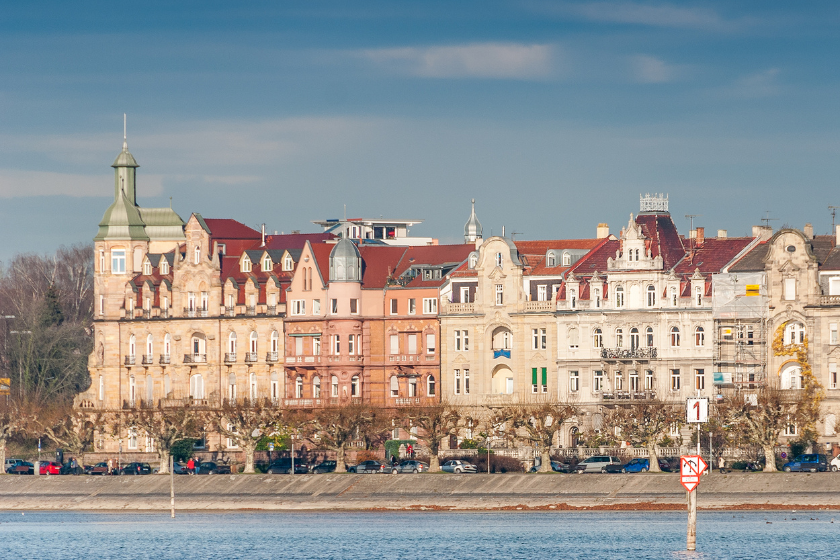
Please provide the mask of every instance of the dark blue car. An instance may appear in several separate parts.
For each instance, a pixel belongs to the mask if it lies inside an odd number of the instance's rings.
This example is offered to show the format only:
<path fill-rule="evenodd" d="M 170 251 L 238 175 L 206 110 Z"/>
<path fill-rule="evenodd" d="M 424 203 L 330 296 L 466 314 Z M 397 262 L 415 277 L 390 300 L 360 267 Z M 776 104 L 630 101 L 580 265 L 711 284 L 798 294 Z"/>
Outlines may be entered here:
<path fill-rule="evenodd" d="M 828 463 L 826 455 L 820 454 L 804 454 L 795 458 L 794 460 L 783 465 L 784 472 L 824 472 L 828 470 Z"/>
<path fill-rule="evenodd" d="M 649 458 L 635 458 L 625 464 L 621 465 L 609 465 L 604 469 L 609 473 L 629 473 L 648 472 L 650 468 Z M 668 472 L 670 471 L 670 467 L 669 462 L 665 459 L 659 458 L 658 463 L 661 471 Z"/>

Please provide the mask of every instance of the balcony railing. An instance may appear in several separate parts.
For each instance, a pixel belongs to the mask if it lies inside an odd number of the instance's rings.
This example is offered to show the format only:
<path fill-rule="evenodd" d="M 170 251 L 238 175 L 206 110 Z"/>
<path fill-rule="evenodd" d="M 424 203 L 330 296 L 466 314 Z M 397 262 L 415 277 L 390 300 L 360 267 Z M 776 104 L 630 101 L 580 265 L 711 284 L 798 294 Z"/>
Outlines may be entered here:
<path fill-rule="evenodd" d="M 235 317 L 236 315 L 236 308 L 235 306 L 231 306 L 229 307 L 224 307 L 223 314 L 226 316 L 231 317 Z"/>
<path fill-rule="evenodd" d="M 246 306 L 246 315 L 251 316 L 257 315 L 256 314 L 256 307 L 254 306 Z"/>
<path fill-rule="evenodd" d="M 184 308 L 183 312 L 183 316 L 193 318 L 197 316 L 197 309 Z"/>
<path fill-rule="evenodd" d="M 259 355 L 255 352 L 247 352 L 249 353 L 245 353 L 245 362 L 248 363 L 256 363 L 258 360 L 257 355 Z"/>
<path fill-rule="evenodd" d="M 636 349 L 616 348 L 602 348 L 600 355 L 602 359 L 613 360 L 651 359 L 657 359 L 657 347 L 641 347 Z"/>
<path fill-rule="evenodd" d="M 475 303 L 450 303 L 442 306 L 442 315 L 470 314 L 475 314 Z"/>
<path fill-rule="evenodd" d="M 266 355 L 266 362 L 271 363 L 277 362 L 279 359 L 279 353 L 277 352 L 268 352 Z"/>
<path fill-rule="evenodd" d="M 183 362 L 186 363 L 206 363 L 207 359 L 206 354 L 185 354 Z"/>
<path fill-rule="evenodd" d="M 820 296 L 820 306 L 840 306 L 840 295 L 830 295 L 826 296 Z"/>
<path fill-rule="evenodd" d="M 132 355 L 126 355 L 124 358 L 124 364 L 127 365 L 135 365 L 136 363 L 136 356 Z"/>
<path fill-rule="evenodd" d="M 525 303 L 525 312 L 550 312 L 555 311 L 556 306 L 554 301 L 530 301 Z"/>
<path fill-rule="evenodd" d="M 225 353 L 224 358 L 224 362 L 227 363 L 235 363 L 237 360 L 237 354 L 235 353 Z"/>
<path fill-rule="evenodd" d="M 145 319 L 150 319 L 151 317 L 151 310 L 149 309 L 143 309 L 142 312 L 142 318 Z"/>
<path fill-rule="evenodd" d="M 511 359 L 511 349 L 493 349 L 493 359 L 504 358 Z"/>
<path fill-rule="evenodd" d="M 150 365 L 154 364 L 154 357 L 152 354 L 142 355 L 142 364 L 145 365 Z"/>
<path fill-rule="evenodd" d="M 160 311 L 160 315 L 159 313 L 160 318 L 164 318 L 165 319 L 169 317 L 169 310 L 166 308 L 161 308 Z"/>
<path fill-rule="evenodd" d="M 651 390 L 647 391 L 605 391 L 601 393 L 602 400 L 652 400 L 656 399 L 656 392 Z"/>
<path fill-rule="evenodd" d="M 278 306 L 275 305 L 271 306 L 267 306 L 266 309 L 266 314 L 271 315 L 276 315 L 277 313 L 277 307 Z"/>
<path fill-rule="evenodd" d="M 162 364 L 170 364 L 171 359 L 170 354 L 161 354 L 160 356 L 159 363 Z"/>

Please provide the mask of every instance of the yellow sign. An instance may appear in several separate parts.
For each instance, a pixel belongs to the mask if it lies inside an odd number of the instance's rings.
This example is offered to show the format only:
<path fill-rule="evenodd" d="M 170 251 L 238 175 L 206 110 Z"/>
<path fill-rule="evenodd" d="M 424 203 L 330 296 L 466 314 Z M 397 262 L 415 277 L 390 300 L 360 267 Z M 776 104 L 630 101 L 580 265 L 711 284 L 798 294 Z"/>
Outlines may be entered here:
<path fill-rule="evenodd" d="M 0 395 L 10 395 L 10 378 L 0 378 Z"/>
<path fill-rule="evenodd" d="M 747 285 L 746 286 L 746 296 L 759 296 L 760 294 L 760 286 L 756 284 L 749 284 Z"/>

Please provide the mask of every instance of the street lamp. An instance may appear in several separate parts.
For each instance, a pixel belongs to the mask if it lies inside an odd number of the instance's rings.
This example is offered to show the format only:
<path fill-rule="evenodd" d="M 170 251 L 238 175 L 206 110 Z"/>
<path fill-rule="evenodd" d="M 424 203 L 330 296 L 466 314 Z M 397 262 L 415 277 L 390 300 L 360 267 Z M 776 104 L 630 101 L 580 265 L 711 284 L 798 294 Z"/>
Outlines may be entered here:
<path fill-rule="evenodd" d="M 298 437 L 294 434 L 289 434 L 289 438 L 291 442 L 291 466 L 290 475 L 295 475 L 295 467 L 294 444 L 294 440 Z"/>

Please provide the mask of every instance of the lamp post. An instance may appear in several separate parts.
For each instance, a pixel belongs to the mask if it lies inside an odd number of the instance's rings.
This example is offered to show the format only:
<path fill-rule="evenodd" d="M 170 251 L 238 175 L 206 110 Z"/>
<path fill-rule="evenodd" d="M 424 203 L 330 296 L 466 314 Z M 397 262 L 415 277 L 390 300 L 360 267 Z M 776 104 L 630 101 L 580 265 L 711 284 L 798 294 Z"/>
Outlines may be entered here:
<path fill-rule="evenodd" d="M 295 473 L 295 466 L 294 445 L 294 441 L 296 437 L 296 435 L 294 434 L 290 434 L 289 439 L 290 437 L 291 445 L 291 464 L 290 475 L 294 475 Z"/>

